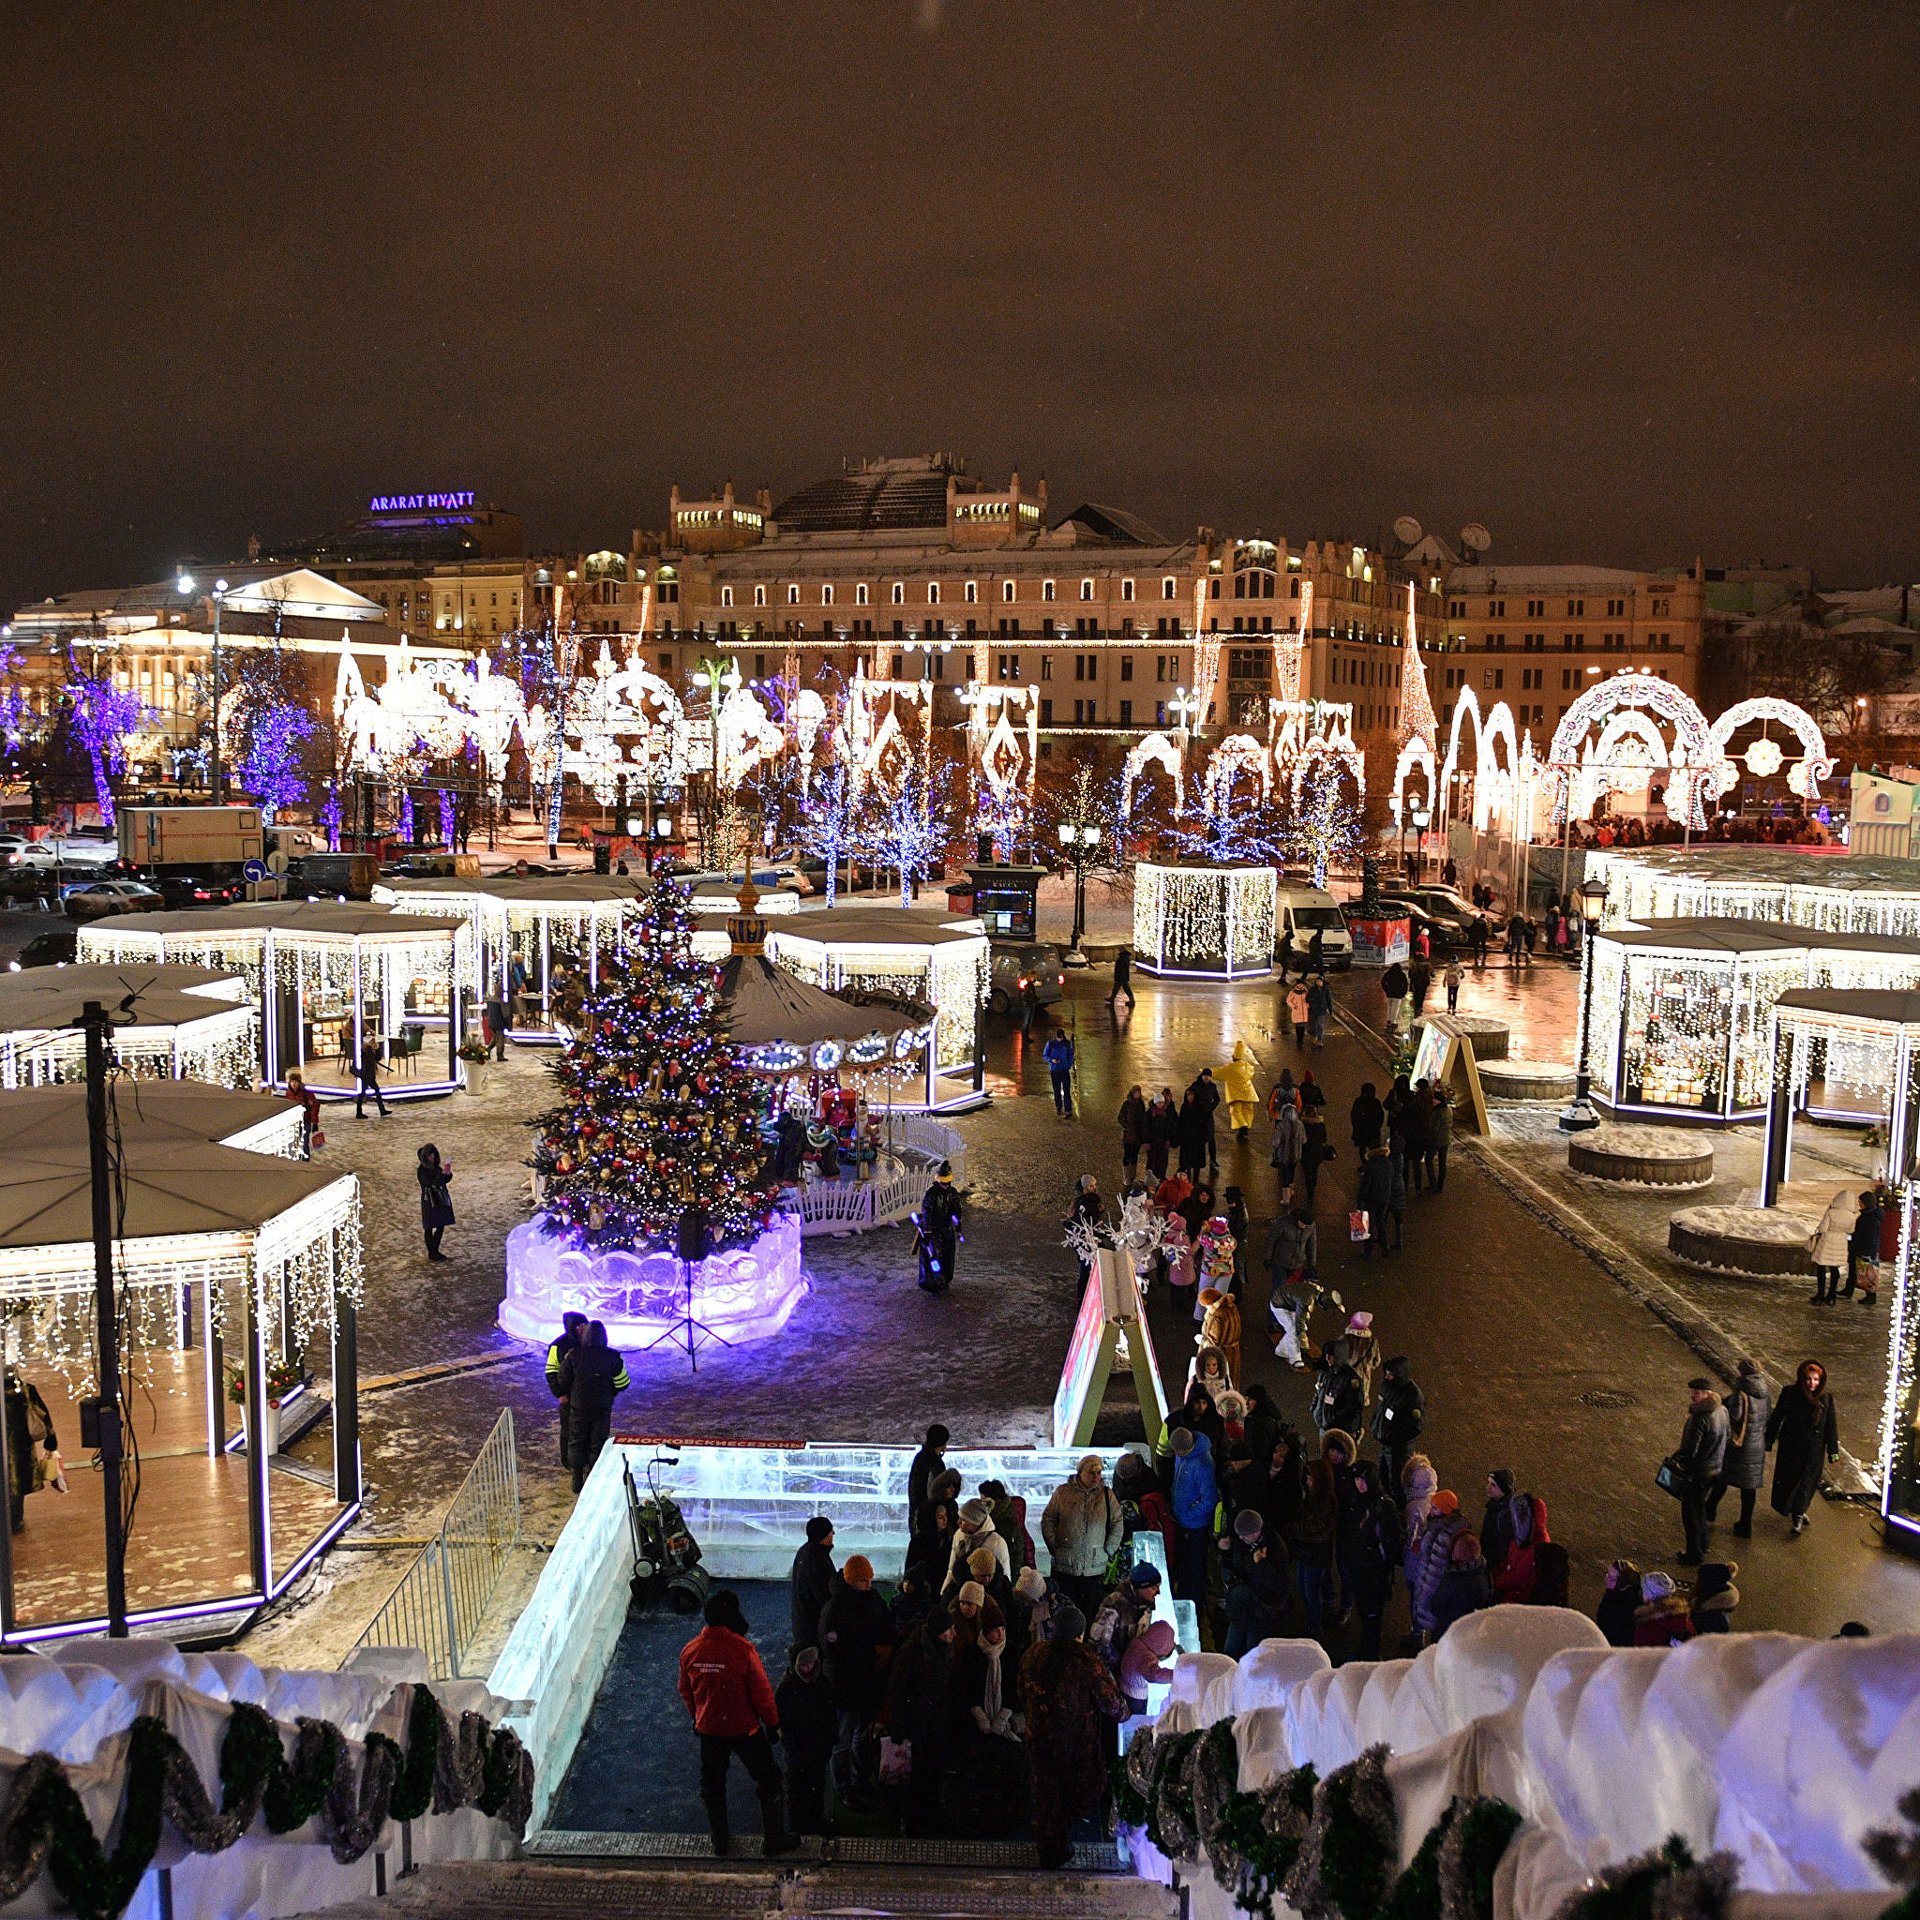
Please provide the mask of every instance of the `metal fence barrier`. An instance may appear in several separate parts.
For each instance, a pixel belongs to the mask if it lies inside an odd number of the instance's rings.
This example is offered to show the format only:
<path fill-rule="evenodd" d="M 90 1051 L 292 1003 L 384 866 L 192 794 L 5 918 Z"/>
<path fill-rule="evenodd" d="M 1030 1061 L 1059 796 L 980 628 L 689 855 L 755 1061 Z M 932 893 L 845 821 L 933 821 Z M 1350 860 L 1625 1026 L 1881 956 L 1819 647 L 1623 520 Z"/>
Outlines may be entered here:
<path fill-rule="evenodd" d="M 427 1653 L 434 1679 L 462 1678 L 462 1658 L 472 1646 L 509 1558 L 521 1539 L 514 1423 L 510 1408 L 500 1416 L 452 1502 L 436 1538 L 427 1544 L 356 1643 L 358 1647 L 417 1648 Z"/>

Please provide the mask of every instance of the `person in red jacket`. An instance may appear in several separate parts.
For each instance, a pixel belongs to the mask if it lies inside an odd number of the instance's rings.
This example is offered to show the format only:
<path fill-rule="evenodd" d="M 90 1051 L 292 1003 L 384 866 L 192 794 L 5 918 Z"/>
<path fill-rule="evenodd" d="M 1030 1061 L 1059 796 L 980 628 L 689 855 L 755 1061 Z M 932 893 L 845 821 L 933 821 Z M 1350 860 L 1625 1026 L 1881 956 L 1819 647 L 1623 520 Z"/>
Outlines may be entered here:
<path fill-rule="evenodd" d="M 711 1593 L 704 1606 L 705 1628 L 681 1652 L 678 1687 L 693 1719 L 701 1750 L 700 1795 L 707 1812 L 715 1856 L 726 1855 L 730 1842 L 726 1788 L 730 1759 L 737 1754 L 755 1786 L 763 1818 L 763 1851 L 769 1858 L 790 1850 L 795 1840 L 785 1829 L 782 1775 L 772 1753 L 770 1735 L 778 1733 L 778 1709 L 766 1671 L 748 1636 L 749 1630 L 736 1593 L 724 1588 Z"/>

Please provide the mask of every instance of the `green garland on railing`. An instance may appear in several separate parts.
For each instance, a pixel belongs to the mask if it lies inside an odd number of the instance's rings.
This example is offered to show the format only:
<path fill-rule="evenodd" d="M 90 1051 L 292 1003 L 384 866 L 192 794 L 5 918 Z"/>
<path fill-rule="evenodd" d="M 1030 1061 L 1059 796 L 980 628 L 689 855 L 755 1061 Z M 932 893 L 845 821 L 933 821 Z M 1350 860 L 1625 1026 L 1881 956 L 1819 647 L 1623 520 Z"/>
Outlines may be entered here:
<path fill-rule="evenodd" d="M 1493 1873 L 1522 1820 L 1517 1811 L 1500 1799 L 1455 1797 L 1424 1838 L 1413 1860 L 1399 1875 L 1383 1910 L 1383 1920 L 1493 1920 Z"/>
<path fill-rule="evenodd" d="M 1568 1896 L 1554 1920 L 1653 1920 L 1657 1912 L 1661 1920 L 1722 1920 L 1737 1882 L 1738 1862 L 1730 1852 L 1718 1852 L 1698 1862 L 1683 1837 L 1676 1832 L 1658 1849 L 1600 1871 L 1592 1886 Z"/>
<path fill-rule="evenodd" d="M 1219 1878 L 1233 1893 L 1239 1908 L 1273 1920 L 1273 1902 L 1296 1861 L 1309 1828 L 1318 1773 L 1310 1763 L 1281 1775 L 1261 1791 L 1234 1791 L 1223 1809 L 1217 1831 L 1221 1847 L 1237 1859 L 1237 1872 Z"/>
<path fill-rule="evenodd" d="M 1153 1770 L 1146 1830 L 1149 1841 L 1171 1860 L 1190 1859 L 1197 1844 L 1190 1762 L 1204 1734 L 1198 1730 L 1156 1740 L 1153 1752 Z"/>
<path fill-rule="evenodd" d="M 1287 1901 L 1307 1920 L 1377 1920 L 1390 1892 L 1393 1878 L 1391 1863 L 1399 1852 L 1399 1821 L 1385 1776 L 1386 1746 L 1376 1745 L 1320 1782 L 1315 1789 L 1312 1824 L 1283 1890 Z"/>
<path fill-rule="evenodd" d="M 328 1721 L 300 1719 L 293 1762 L 287 1762 L 276 1723 L 258 1708 L 234 1702 L 218 1760 L 222 1797 L 218 1813 L 190 1756 L 158 1716 L 138 1715 L 129 1729 L 118 1840 L 110 1853 L 101 1846 L 65 1765 L 50 1753 L 35 1753 L 18 1769 L 0 1814 L 0 1906 L 20 1896 L 44 1870 L 81 1920 L 113 1920 L 131 1899 L 160 1845 L 163 1817 L 198 1854 L 222 1851 L 242 1838 L 258 1811 L 272 1833 L 286 1833 L 321 1815 L 334 1857 L 345 1865 L 364 1855 L 389 1820 L 411 1820 L 437 1804 L 442 1811 L 469 1804 L 523 1832 L 531 1810 L 532 1764 L 511 1729 L 490 1729 L 480 1715 L 463 1715 L 457 1741 L 436 1696 L 424 1685 L 413 1688 L 405 1753 L 386 1735 L 369 1733 L 357 1781 L 343 1734 Z"/>
<path fill-rule="evenodd" d="M 1134 1771 L 1137 1763 L 1144 1769 L 1150 1761 L 1155 1736 L 1152 1727 L 1142 1727 L 1128 1745 L 1109 1763 L 1109 1779 L 1117 1820 L 1122 1825 L 1144 1829 L 1148 1815 L 1148 1799 L 1144 1787 L 1135 1784 Z M 1150 1781 L 1150 1772 L 1144 1776 Z"/>

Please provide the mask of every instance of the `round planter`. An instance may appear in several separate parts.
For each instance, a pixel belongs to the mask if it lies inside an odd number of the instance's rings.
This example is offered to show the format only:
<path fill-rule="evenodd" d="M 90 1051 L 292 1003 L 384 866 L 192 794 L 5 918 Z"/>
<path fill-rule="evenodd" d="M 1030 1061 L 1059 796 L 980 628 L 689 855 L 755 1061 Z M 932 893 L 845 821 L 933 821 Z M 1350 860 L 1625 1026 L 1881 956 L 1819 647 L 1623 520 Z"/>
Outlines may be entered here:
<path fill-rule="evenodd" d="M 1571 1171 L 1606 1181 L 1664 1187 L 1691 1187 L 1709 1184 L 1714 1176 L 1714 1149 L 1710 1138 L 1662 1127 L 1606 1125 L 1569 1137 L 1568 1162 Z"/>
<path fill-rule="evenodd" d="M 470 1094 L 477 1095 L 483 1092 L 486 1080 L 488 1062 L 461 1060 L 460 1065 L 466 1091 Z"/>
<path fill-rule="evenodd" d="M 1756 1276 L 1809 1275 L 1813 1271 L 1810 1244 L 1816 1224 L 1805 1217 L 1776 1210 L 1712 1206 L 1683 1209 L 1670 1217 L 1669 1251 L 1680 1259 L 1699 1266 Z"/>
<path fill-rule="evenodd" d="M 1490 1100 L 1509 1102 L 1548 1102 L 1563 1104 L 1573 1096 L 1577 1081 L 1575 1069 L 1557 1063 L 1524 1061 L 1510 1057 L 1479 1060 L 1476 1044 L 1476 1062 L 1483 1090 Z"/>

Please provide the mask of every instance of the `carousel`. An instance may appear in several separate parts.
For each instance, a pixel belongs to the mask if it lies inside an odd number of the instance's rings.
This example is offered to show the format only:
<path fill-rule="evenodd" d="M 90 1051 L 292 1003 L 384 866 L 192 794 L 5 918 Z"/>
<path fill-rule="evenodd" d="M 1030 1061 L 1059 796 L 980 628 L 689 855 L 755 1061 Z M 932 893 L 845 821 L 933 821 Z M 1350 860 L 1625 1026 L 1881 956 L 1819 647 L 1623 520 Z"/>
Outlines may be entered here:
<path fill-rule="evenodd" d="M 246 999 L 242 977 L 188 965 L 154 966 L 75 965 L 0 975 L 0 1088 L 13 1089 L 75 1079 L 84 1075 L 85 1038 L 77 1023 L 86 1004 L 99 1002 L 116 1011 L 112 1053 L 123 1070 L 142 1078 L 184 1079 L 250 1089 L 258 1072 L 259 1014 Z"/>
<path fill-rule="evenodd" d="M 187 961 L 240 973 L 262 1011 L 264 1078 L 277 1087 L 296 1071 L 321 1098 L 352 1098 L 356 1064 L 372 1044 L 381 1055 L 389 1101 L 444 1096 L 462 1085 L 457 1056 L 462 1027 L 460 981 L 472 974 L 469 921 L 448 916 L 411 916 L 353 904 L 268 902 L 189 912 L 134 913 L 81 929 L 80 958 L 117 963 Z"/>
<path fill-rule="evenodd" d="M 356 1309 L 362 1285 L 358 1180 L 296 1161 L 299 1110 L 282 1100 L 182 1082 L 134 1081 L 115 1088 L 122 1215 L 115 1260 L 130 1456 L 140 1487 L 125 1548 L 130 1621 L 155 1624 L 250 1612 L 280 1595 L 359 1513 L 361 1489 L 357 1415 Z M 94 1395 L 95 1264 L 85 1086 L 57 1085 L 0 1093 L 0 1300 L 7 1350 L 8 1421 L 0 1423 L 0 1450 L 12 1446 L 21 1416 L 74 1467 L 24 1495 L 24 1529 L 0 1538 L 0 1641 L 14 1646 L 103 1628 L 105 1548 L 99 1480 L 82 1470 L 80 1402 Z M 319 1428 L 330 1443 L 331 1469 L 323 1477 L 284 1456 L 293 1438 Z"/>

